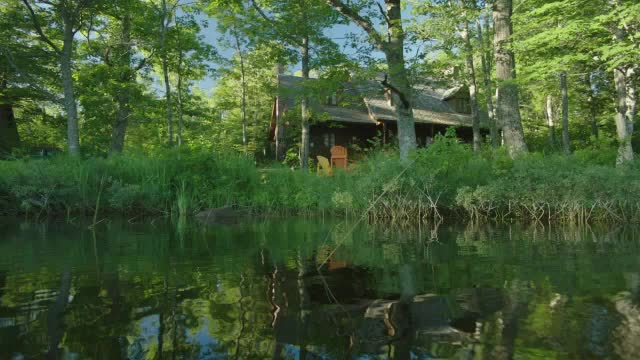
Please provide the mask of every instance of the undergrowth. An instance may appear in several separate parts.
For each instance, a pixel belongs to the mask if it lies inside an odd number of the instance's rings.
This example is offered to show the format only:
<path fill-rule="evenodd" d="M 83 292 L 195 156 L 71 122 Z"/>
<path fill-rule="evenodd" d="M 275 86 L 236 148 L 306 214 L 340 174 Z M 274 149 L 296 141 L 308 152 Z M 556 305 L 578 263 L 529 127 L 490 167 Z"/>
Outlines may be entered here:
<path fill-rule="evenodd" d="M 171 150 L 152 157 L 136 154 L 129 154 L 118 157 L 81 159 L 62 156 L 46 160 L 0 161 L 0 215 L 25 214 L 36 216 L 48 214 L 94 214 L 97 206 L 101 206 L 100 213 L 188 215 L 203 209 L 234 204 L 251 209 L 257 213 L 283 213 L 297 214 L 328 213 L 349 216 L 364 216 L 372 220 L 404 222 L 455 216 L 464 216 L 476 220 L 489 219 L 504 220 L 516 218 L 538 221 L 562 221 L 582 223 L 598 221 L 633 222 L 640 219 L 640 168 L 637 163 L 623 167 L 615 167 L 615 149 L 598 148 L 581 150 L 570 156 L 536 153 L 512 161 L 503 150 L 485 149 L 481 154 L 473 154 L 468 146 L 449 136 L 439 136 L 429 148 L 417 151 L 408 163 L 401 163 L 395 154 L 382 151 L 374 152 L 347 172 L 338 171 L 331 177 L 318 176 L 315 172 L 296 171 L 277 165 L 257 169 L 252 159 L 236 154 L 221 154 Z"/>

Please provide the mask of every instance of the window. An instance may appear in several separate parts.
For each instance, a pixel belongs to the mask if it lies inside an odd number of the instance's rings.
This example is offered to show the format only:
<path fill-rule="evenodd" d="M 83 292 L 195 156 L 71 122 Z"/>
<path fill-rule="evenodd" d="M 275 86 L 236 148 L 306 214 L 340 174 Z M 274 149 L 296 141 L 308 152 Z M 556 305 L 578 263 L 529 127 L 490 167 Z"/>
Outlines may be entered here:
<path fill-rule="evenodd" d="M 335 146 L 335 134 L 333 133 L 325 133 L 323 136 L 323 142 L 325 147 L 331 147 Z"/>

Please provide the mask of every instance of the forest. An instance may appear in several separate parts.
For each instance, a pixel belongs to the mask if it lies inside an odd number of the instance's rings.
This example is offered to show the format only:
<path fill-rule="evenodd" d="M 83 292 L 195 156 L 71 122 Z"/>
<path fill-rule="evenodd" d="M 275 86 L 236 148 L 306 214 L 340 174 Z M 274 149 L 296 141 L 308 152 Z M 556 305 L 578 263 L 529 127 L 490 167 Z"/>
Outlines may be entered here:
<path fill-rule="evenodd" d="M 640 138 L 634 131 L 640 54 L 640 4 L 632 0 L 386 0 L 382 1 L 346 0 L 0 0 L 0 154 L 0 214 L 97 213 L 99 209 L 120 213 L 155 213 L 188 215 L 202 209 L 233 204 L 262 210 L 348 213 L 366 213 L 371 217 L 401 220 L 457 214 L 474 218 L 509 218 L 556 219 L 583 222 L 596 220 L 633 221 L 640 213 L 640 167 L 634 159 Z M 324 120 L 312 104 L 350 79 L 375 79 L 390 95 L 397 121 L 397 135 L 389 145 L 372 138 L 368 147 L 351 149 L 354 169 L 323 178 L 315 173 L 315 160 L 310 154 L 309 127 Z M 423 78 L 468 88 L 473 137 L 469 144 L 457 138 L 454 129 L 438 135 L 430 147 L 417 146 L 414 116 L 414 95 Z M 295 111 L 287 112 L 288 132 L 282 159 L 270 135 L 278 70 L 303 78 L 302 90 L 296 97 Z"/>

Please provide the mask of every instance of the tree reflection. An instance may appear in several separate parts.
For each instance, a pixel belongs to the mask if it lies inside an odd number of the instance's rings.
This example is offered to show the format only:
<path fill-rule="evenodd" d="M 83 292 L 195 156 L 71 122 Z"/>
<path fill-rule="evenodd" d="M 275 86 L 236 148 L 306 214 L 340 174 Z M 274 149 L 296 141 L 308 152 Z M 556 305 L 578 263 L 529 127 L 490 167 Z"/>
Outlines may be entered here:
<path fill-rule="evenodd" d="M 0 243 L 0 359 L 21 355 L 27 358 L 61 358 L 72 357 L 102 359 L 325 358 L 341 359 L 359 357 L 402 359 L 437 357 L 461 357 L 479 359 L 542 358 L 638 358 L 640 279 L 637 270 L 639 245 L 633 231 L 622 229 L 575 228 L 551 229 L 546 227 L 513 225 L 484 227 L 476 223 L 462 228 L 447 223 L 434 227 L 438 241 L 431 242 L 427 253 L 416 239 L 422 232 L 362 227 L 341 236 L 349 226 L 292 221 L 279 221 L 204 227 L 182 222 L 176 234 L 171 224 L 153 226 L 107 223 L 97 227 L 95 237 L 70 225 L 6 227 L 6 240 Z"/>

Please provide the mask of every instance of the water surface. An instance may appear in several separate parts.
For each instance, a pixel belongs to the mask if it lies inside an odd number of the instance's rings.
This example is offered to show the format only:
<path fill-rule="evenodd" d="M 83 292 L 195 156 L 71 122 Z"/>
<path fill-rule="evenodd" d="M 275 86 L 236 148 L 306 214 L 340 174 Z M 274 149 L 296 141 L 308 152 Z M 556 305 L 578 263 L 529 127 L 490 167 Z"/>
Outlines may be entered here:
<path fill-rule="evenodd" d="M 32 223 L 16 219 L 1 219 L 0 224 L 0 359 L 60 358 L 67 359 L 417 359 L 447 358 L 464 359 L 640 359 L 640 234 L 633 228 L 582 228 L 523 225 L 482 226 L 447 224 L 403 230 L 380 226 L 357 226 L 341 221 L 273 220 L 223 225 L 173 224 L 158 220 L 131 224 L 127 221 L 102 222 L 93 233 L 83 225 L 58 222 Z"/>

